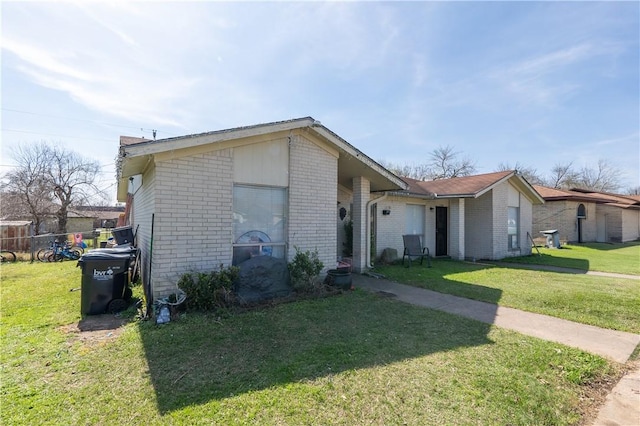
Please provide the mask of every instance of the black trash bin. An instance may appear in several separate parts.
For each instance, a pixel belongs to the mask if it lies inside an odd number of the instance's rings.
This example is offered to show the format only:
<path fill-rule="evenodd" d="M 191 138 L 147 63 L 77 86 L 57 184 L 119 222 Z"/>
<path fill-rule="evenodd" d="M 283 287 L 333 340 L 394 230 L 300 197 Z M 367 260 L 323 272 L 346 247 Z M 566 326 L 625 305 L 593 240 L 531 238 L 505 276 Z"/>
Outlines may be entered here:
<path fill-rule="evenodd" d="M 115 228 L 111 231 L 115 240 L 118 245 L 124 245 L 128 244 L 133 245 L 134 243 L 134 236 L 133 231 L 131 226 L 125 226 L 121 227 Z"/>
<path fill-rule="evenodd" d="M 118 312 L 127 308 L 132 292 L 129 286 L 129 264 L 135 257 L 137 249 L 130 247 L 123 248 L 100 249 L 89 252 L 81 256 L 77 264 L 82 268 L 81 297 L 81 315 L 96 315 L 108 312 Z"/>

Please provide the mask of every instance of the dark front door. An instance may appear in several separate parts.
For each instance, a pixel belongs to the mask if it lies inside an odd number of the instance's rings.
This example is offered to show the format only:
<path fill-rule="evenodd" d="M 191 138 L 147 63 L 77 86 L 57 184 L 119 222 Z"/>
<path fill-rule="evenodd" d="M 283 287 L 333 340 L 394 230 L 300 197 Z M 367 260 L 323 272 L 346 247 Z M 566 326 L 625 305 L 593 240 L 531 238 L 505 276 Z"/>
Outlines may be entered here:
<path fill-rule="evenodd" d="M 448 238 L 447 233 L 447 222 L 448 216 L 447 207 L 436 207 L 436 224 L 435 222 L 436 234 L 435 239 L 436 245 L 436 249 L 435 256 L 446 256 L 448 253 L 447 242 Z"/>

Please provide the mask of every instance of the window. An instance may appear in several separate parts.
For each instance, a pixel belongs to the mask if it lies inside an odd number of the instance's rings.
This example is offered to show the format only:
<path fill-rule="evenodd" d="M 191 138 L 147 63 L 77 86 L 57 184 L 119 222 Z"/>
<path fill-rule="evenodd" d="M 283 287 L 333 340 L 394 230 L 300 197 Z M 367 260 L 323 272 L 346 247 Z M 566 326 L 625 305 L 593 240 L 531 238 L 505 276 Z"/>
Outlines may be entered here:
<path fill-rule="evenodd" d="M 519 249 L 519 207 L 508 207 L 508 246 L 509 250 L 514 250 Z"/>
<path fill-rule="evenodd" d="M 424 236 L 425 220 L 425 206 L 419 205 L 407 204 L 406 209 L 405 234 L 411 234 L 420 235 L 422 240 Z"/>
<path fill-rule="evenodd" d="M 262 255 L 267 255 L 279 258 L 285 258 L 285 245 L 287 201 L 287 192 L 285 188 L 235 185 L 233 193 L 233 257 L 232 264 L 236 265 L 255 256 Z"/>

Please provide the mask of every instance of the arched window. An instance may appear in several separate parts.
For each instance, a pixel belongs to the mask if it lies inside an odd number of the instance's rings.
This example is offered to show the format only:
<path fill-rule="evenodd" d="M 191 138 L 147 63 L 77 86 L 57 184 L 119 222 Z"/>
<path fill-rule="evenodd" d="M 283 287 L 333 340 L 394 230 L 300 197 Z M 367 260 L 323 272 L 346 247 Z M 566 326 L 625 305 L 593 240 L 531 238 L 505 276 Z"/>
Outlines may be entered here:
<path fill-rule="evenodd" d="M 584 205 L 585 204 L 579 204 L 578 208 L 577 209 L 577 218 L 580 219 L 586 219 L 586 209 Z"/>

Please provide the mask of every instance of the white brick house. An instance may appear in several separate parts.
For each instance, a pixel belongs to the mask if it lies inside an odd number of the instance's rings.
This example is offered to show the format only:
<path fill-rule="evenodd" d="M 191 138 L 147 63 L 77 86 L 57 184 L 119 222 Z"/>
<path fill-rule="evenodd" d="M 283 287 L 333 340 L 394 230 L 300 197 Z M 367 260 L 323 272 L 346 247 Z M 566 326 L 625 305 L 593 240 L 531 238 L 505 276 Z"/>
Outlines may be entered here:
<path fill-rule="evenodd" d="M 530 254 L 532 248 L 527 235 L 532 233 L 532 206 L 544 203 L 543 199 L 524 178 L 514 170 L 479 175 L 431 181 L 420 181 L 404 178 L 410 187 L 403 191 L 388 192 L 379 199 L 371 222 L 376 236 L 375 245 L 375 256 L 380 256 L 385 248 L 396 249 L 400 257 L 403 252 L 402 234 L 420 234 L 424 246 L 428 248 L 432 256 L 449 256 L 455 259 L 488 259 L 493 260 Z"/>
<path fill-rule="evenodd" d="M 255 254 L 267 254 L 289 260 L 295 255 L 294 247 L 304 250 L 317 250 L 326 270 L 335 267 L 347 240 L 344 223 L 353 221 L 353 244 L 352 265 L 355 272 L 364 272 L 386 247 L 395 248 L 401 256 L 403 249 L 402 234 L 419 234 L 432 255 L 464 259 L 495 259 L 531 253 L 526 233 L 531 233 L 532 205 L 544 203 L 539 194 L 515 171 L 511 171 L 427 182 L 398 178 L 311 117 L 298 119 L 159 140 L 122 137 L 118 165 L 118 199 L 129 203 L 128 224 L 132 224 L 142 256 L 142 278 L 150 297 L 156 298 L 173 292 L 180 276 L 187 271 L 211 271 L 222 265 L 238 264 Z"/>
<path fill-rule="evenodd" d="M 154 298 L 175 292 L 175 284 L 182 273 L 189 271 L 207 271 L 237 263 L 252 250 L 291 260 L 295 246 L 303 250 L 317 250 L 326 268 L 332 268 L 341 253 L 336 222 L 339 194 L 348 194 L 350 215 L 354 223 L 353 242 L 353 268 L 358 272 L 366 268 L 368 251 L 367 230 L 367 210 L 371 192 L 404 190 L 408 185 L 311 117 L 160 140 L 150 140 L 122 137 L 118 165 L 118 200 L 130 200 L 130 221 L 142 254 L 142 279 Z"/>

